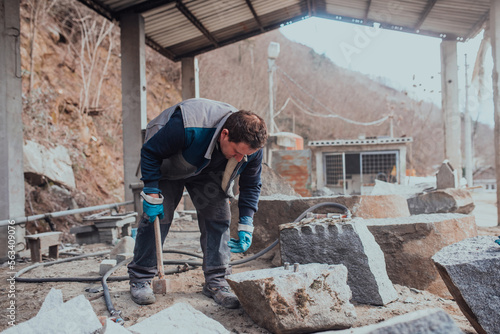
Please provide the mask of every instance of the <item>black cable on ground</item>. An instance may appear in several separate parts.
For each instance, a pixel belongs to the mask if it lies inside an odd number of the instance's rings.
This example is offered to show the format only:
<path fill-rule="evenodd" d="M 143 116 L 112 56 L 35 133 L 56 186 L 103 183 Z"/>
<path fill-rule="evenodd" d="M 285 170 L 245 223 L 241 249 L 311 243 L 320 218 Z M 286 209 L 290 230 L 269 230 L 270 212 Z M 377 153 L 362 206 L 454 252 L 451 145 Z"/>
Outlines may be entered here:
<path fill-rule="evenodd" d="M 31 278 L 19 277 L 23 274 L 39 266 L 48 266 L 61 263 L 73 261 L 79 259 L 96 256 L 102 256 L 110 253 L 110 251 L 105 251 L 101 252 L 81 255 L 70 258 L 62 259 L 49 262 L 40 262 L 24 268 L 16 273 L 15 278 L 16 282 L 31 283 L 61 282 L 98 282 L 102 280 L 102 276 L 94 277 L 61 277 L 39 278 Z M 196 262 L 190 261 L 179 261 L 175 263 L 165 263 L 168 264 L 182 265 L 187 264 L 193 267 L 202 266 Z M 112 276 L 107 278 L 108 281 L 122 281 L 129 280 L 129 275 L 125 276 Z M 182 272 L 188 270 L 185 268 L 175 268 L 177 269 L 165 270 L 164 274 L 169 275 Z"/>
<path fill-rule="evenodd" d="M 107 280 L 109 276 L 119 268 L 128 263 L 132 260 L 132 257 L 126 259 L 122 261 L 112 268 L 105 273 L 101 280 L 102 285 L 103 289 L 103 294 L 105 301 L 106 306 L 112 318 L 112 320 L 118 324 L 123 325 L 124 321 L 121 315 L 121 311 L 115 309 L 112 303 L 108 285 L 107 284 Z"/>

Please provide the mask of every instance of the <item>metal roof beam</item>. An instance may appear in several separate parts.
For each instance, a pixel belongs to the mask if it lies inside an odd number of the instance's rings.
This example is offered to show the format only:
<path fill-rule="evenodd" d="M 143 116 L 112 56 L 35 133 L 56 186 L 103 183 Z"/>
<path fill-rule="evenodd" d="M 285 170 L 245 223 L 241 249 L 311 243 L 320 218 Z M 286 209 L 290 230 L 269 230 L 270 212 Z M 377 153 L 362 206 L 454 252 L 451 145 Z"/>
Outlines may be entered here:
<path fill-rule="evenodd" d="M 483 27 L 484 23 L 489 19 L 490 11 L 488 10 L 474 25 L 466 36 L 466 40 L 472 38 L 476 36 Z"/>
<path fill-rule="evenodd" d="M 157 8 L 176 1 L 177 0 L 150 0 L 141 3 L 132 5 L 125 8 L 121 10 L 117 13 L 119 15 L 125 12 L 143 13 Z"/>
<path fill-rule="evenodd" d="M 368 0 L 368 1 L 364 17 L 364 21 L 367 22 L 368 20 L 369 13 L 371 8 L 372 0 Z"/>
<path fill-rule="evenodd" d="M 165 48 L 164 48 L 150 38 L 146 37 L 146 41 L 145 39 L 146 44 L 159 53 L 173 61 L 176 60 L 176 55 L 169 50 Z"/>
<path fill-rule="evenodd" d="M 308 16 L 311 17 L 316 15 L 316 1 L 314 0 L 307 0 L 308 12 Z"/>
<path fill-rule="evenodd" d="M 261 32 L 265 32 L 265 31 L 259 17 L 258 16 L 250 0 L 245 0 L 247 5 L 252 13 L 253 16 L 259 27 L 261 31 Z"/>
<path fill-rule="evenodd" d="M 76 0 L 78 1 L 89 8 L 111 21 L 118 20 L 119 18 L 110 8 L 99 2 L 95 0 Z"/>
<path fill-rule="evenodd" d="M 437 0 L 429 0 L 423 12 L 415 26 L 415 30 L 419 30 L 429 14 L 433 8 Z"/>
<path fill-rule="evenodd" d="M 194 25 L 197 29 L 201 31 L 206 38 L 210 40 L 210 41 L 215 47 L 219 47 L 219 43 L 195 16 L 181 1 L 177 1 L 176 6 L 177 9 Z"/>

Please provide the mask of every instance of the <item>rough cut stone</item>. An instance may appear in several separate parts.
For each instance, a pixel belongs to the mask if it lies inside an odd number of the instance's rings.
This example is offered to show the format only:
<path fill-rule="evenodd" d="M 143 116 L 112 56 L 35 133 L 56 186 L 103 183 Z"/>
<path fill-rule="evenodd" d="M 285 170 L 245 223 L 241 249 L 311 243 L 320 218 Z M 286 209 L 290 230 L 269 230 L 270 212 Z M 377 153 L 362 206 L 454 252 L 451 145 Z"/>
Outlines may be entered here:
<path fill-rule="evenodd" d="M 35 142 L 28 140 L 24 146 L 23 152 L 24 154 L 24 172 L 26 177 L 31 180 L 32 183 L 37 184 L 44 183 L 43 176 L 57 183 L 69 188 L 74 189 L 76 185 L 70 157 L 66 148 L 62 146 L 58 146 L 54 148 L 47 148 Z"/>
<path fill-rule="evenodd" d="M 135 245 L 135 239 L 130 236 L 125 236 L 120 239 L 120 240 L 113 249 L 110 254 L 111 259 L 112 258 L 117 258 L 115 257 L 119 254 L 126 253 L 133 253 L 133 252 Z"/>
<path fill-rule="evenodd" d="M 440 167 L 436 175 L 436 181 L 437 189 L 457 188 L 458 183 L 458 178 L 457 173 L 447 159 L 445 160 Z"/>
<path fill-rule="evenodd" d="M 373 236 L 367 228 L 362 219 L 344 222 L 327 218 L 280 225 L 280 246 L 282 262 L 296 263 L 315 263 L 344 264 L 348 270 L 348 284 L 352 290 L 353 300 L 362 303 L 376 305 L 384 305 L 397 299 L 397 294 L 386 272 L 386 265 L 383 253 Z"/>
<path fill-rule="evenodd" d="M 346 283 L 347 277 L 347 270 L 345 266 L 320 264 L 314 264 L 300 265 L 296 273 L 292 264 L 288 270 L 282 267 L 244 272 L 227 276 L 227 280 L 233 290 L 238 297 L 244 309 L 256 323 L 274 333 L 292 333 L 311 332 L 332 329 L 341 329 L 351 327 L 356 317 L 354 306 L 349 301 L 351 297 L 351 291 Z"/>
<path fill-rule="evenodd" d="M 80 295 L 59 306 L 43 312 L 35 317 L 27 321 L 5 330 L 2 334 L 15 334 L 38 333 L 78 334 L 84 334 L 93 333 L 97 330 L 103 327 L 94 312 L 90 302 L 82 295 Z"/>
<path fill-rule="evenodd" d="M 51 289 L 45 298 L 45 299 L 37 315 L 41 315 L 45 312 L 49 311 L 54 308 L 60 307 L 63 303 L 63 299 L 62 290 L 51 288 Z"/>
<path fill-rule="evenodd" d="M 384 253 L 386 262 L 387 273 L 393 283 L 427 291 L 445 297 L 450 297 L 448 290 L 433 263 L 432 256 L 444 247 L 464 239 L 477 236 L 477 229 L 474 216 L 449 213 L 445 214 L 415 215 L 410 217 L 383 219 L 366 219 L 365 223 Z"/>
<path fill-rule="evenodd" d="M 468 214 L 473 211 L 475 207 L 473 199 L 469 191 L 462 189 L 454 189 L 450 188 L 448 189 L 443 189 L 420 195 L 410 198 L 407 200 L 410 213 L 413 215 L 421 214 L 442 213 L 457 213 Z"/>
<path fill-rule="evenodd" d="M 182 303 L 178 303 L 166 309 L 165 309 L 146 319 L 128 328 L 132 332 L 140 334 L 164 334 L 165 332 L 180 334 L 205 333 L 210 334 L 229 334 L 230 332 L 223 327 L 220 323 L 208 317 L 188 304 Z"/>
<path fill-rule="evenodd" d="M 307 197 L 299 198 L 290 196 L 278 195 L 261 197 L 259 201 L 259 209 L 254 216 L 254 235 L 259 236 L 253 238 L 252 246 L 250 247 L 249 252 L 255 253 L 263 249 L 279 238 L 279 225 L 292 222 L 302 214 L 307 209 L 319 203 L 330 202 L 338 203 L 344 205 L 349 208 L 354 217 L 369 218 L 381 218 L 404 217 L 410 216 L 406 200 L 403 196 L 397 195 L 361 196 L 312 197 Z M 231 226 L 231 235 L 237 237 L 237 225 L 239 217 L 237 204 L 237 200 L 233 200 L 231 204 L 232 221 Z M 332 212 L 340 212 L 340 210 L 332 207 L 324 207 L 314 211 L 319 213 Z"/>
<path fill-rule="evenodd" d="M 99 270 L 99 274 L 102 276 L 104 275 L 117 264 L 117 261 L 113 259 L 105 259 L 107 260 L 103 260 L 100 264 Z"/>
<path fill-rule="evenodd" d="M 348 330 L 338 331 L 329 331 L 321 334 L 409 334 L 413 333 L 430 334 L 463 334 L 463 333 L 450 316 L 443 310 L 439 308 L 431 309 L 421 310 L 395 317 L 383 322 L 376 324 Z"/>
<path fill-rule="evenodd" d="M 500 334 L 500 246 L 495 243 L 496 237 L 490 236 L 479 236 L 474 238 L 470 238 L 446 247 L 441 250 L 432 258 L 440 274 L 461 310 L 479 334 Z"/>

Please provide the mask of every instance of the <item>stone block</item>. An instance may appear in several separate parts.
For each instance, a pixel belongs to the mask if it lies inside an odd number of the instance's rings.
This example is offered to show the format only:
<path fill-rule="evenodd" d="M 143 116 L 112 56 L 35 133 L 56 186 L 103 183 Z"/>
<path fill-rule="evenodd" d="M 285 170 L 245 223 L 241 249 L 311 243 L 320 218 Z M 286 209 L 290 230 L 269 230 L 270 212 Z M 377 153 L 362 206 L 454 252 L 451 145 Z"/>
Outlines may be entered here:
<path fill-rule="evenodd" d="M 307 197 L 299 198 L 290 196 L 278 195 L 273 196 L 262 196 L 259 201 L 259 209 L 254 216 L 254 235 L 259 236 L 253 238 L 253 243 L 248 252 L 255 253 L 263 249 L 279 238 L 279 225 L 292 222 L 298 217 L 307 209 L 318 203 L 331 202 L 338 203 L 348 207 L 354 217 L 369 218 L 381 218 L 408 217 L 410 214 L 406 200 L 402 195 L 354 196 L 316 197 Z M 231 222 L 231 236 L 237 237 L 237 225 L 239 217 L 238 210 L 238 201 L 234 199 L 231 203 L 232 224 Z M 320 213 L 335 212 L 339 212 L 338 209 L 331 207 L 325 207 L 314 211 Z"/>
<path fill-rule="evenodd" d="M 130 236 L 126 236 L 120 239 L 120 240 L 112 250 L 110 253 L 110 257 L 115 259 L 118 254 L 127 253 L 133 253 L 135 245 L 135 239 Z"/>
<path fill-rule="evenodd" d="M 295 333 L 320 331 L 330 329 L 341 329 L 351 327 L 356 318 L 354 306 L 350 302 L 351 292 L 346 282 L 347 278 L 347 270 L 345 266 L 320 264 L 314 264 L 300 265 L 295 272 L 293 264 L 288 270 L 282 267 L 244 272 L 227 276 L 227 280 L 233 290 L 238 297 L 244 309 L 256 323 L 273 333 Z"/>
<path fill-rule="evenodd" d="M 473 199 L 469 191 L 462 189 L 454 189 L 451 188 L 447 189 L 442 189 L 412 197 L 407 200 L 410 213 L 413 215 L 421 214 L 442 213 L 457 213 L 468 214 L 472 212 L 475 207 Z"/>
<path fill-rule="evenodd" d="M 432 256 L 444 247 L 467 238 L 477 236 L 477 229 L 474 216 L 450 213 L 444 214 L 414 215 L 410 217 L 382 219 L 366 219 L 365 223 L 384 253 L 386 262 L 387 273 L 393 283 L 427 291 L 445 297 L 450 297 L 449 292 L 433 263 Z"/>
<path fill-rule="evenodd" d="M 82 295 L 80 295 L 59 306 L 43 312 L 28 321 L 21 323 L 2 332 L 4 334 L 48 333 L 69 334 L 82 334 L 93 333 L 103 327 L 94 312 L 90 302 Z"/>
<path fill-rule="evenodd" d="M 76 187 L 72 164 L 68 151 L 64 146 L 57 146 L 53 148 L 47 148 L 33 141 L 28 140 L 24 146 L 23 151 L 24 155 L 24 172 L 27 179 L 33 184 L 37 185 L 45 182 L 44 177 L 68 188 L 73 189 Z"/>
<path fill-rule="evenodd" d="M 397 294 L 387 274 L 384 254 L 368 229 L 362 219 L 340 222 L 334 219 L 325 218 L 304 222 L 285 224 L 280 226 L 280 247 L 282 262 L 297 263 L 315 263 L 344 264 L 348 270 L 348 284 L 352 290 L 353 300 L 362 303 L 376 305 L 384 305 L 397 299 Z"/>
<path fill-rule="evenodd" d="M 60 307 L 63 303 L 63 299 L 62 290 L 51 288 L 44 301 L 37 315 L 40 315 L 55 308 Z"/>
<path fill-rule="evenodd" d="M 480 334 L 500 334 L 500 328 L 500 246 L 494 242 L 497 238 L 493 236 L 479 236 L 464 240 L 443 248 L 432 258 L 439 272 L 458 305 L 476 331 Z"/>
<path fill-rule="evenodd" d="M 99 270 L 99 274 L 102 276 L 106 274 L 106 272 L 107 272 L 117 264 L 117 260 L 109 259 L 105 260 L 103 260 L 100 264 Z"/>
<path fill-rule="evenodd" d="M 128 258 L 132 258 L 134 256 L 133 252 L 131 253 L 124 253 L 118 254 L 116 255 L 116 259 L 117 263 L 119 263 L 127 259 Z"/>
<path fill-rule="evenodd" d="M 81 245 L 84 244 L 90 244 L 99 243 L 100 241 L 99 237 L 99 233 L 97 229 L 94 225 L 84 225 L 86 226 L 82 226 L 74 227 L 70 229 L 70 233 L 75 234 L 75 238 L 77 243 Z"/>
<path fill-rule="evenodd" d="M 440 167 L 436 175 L 436 181 L 437 189 L 455 188 L 459 185 L 457 172 L 448 161 L 449 160 L 445 160 Z"/>
<path fill-rule="evenodd" d="M 204 333 L 209 334 L 229 334 L 230 332 L 223 327 L 220 323 L 208 317 L 188 304 L 182 303 L 177 303 L 170 307 L 165 309 L 146 319 L 128 328 L 131 332 L 141 334 L 162 334 L 169 332 L 179 334 Z"/>
<path fill-rule="evenodd" d="M 421 310 L 398 316 L 377 324 L 341 331 L 329 331 L 321 334 L 408 334 L 412 333 L 439 334 L 463 334 L 463 333 L 450 316 L 442 309 L 437 308 L 435 309 L 429 309 Z"/>

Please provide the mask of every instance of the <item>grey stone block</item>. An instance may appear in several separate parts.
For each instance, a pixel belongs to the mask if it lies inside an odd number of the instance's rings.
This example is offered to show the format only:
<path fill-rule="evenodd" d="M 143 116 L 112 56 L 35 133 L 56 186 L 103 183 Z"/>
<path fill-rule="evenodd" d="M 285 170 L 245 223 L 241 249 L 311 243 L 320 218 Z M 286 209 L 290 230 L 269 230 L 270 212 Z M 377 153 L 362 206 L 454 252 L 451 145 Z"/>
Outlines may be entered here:
<path fill-rule="evenodd" d="M 135 245 L 135 239 L 129 236 L 126 236 L 120 239 L 120 240 L 113 249 L 110 254 L 111 259 L 112 258 L 116 258 L 117 254 L 128 253 L 133 253 Z"/>
<path fill-rule="evenodd" d="M 421 310 L 395 317 L 381 323 L 348 330 L 338 331 L 332 331 L 321 333 L 324 334 L 410 334 L 415 333 L 424 334 L 463 334 L 463 333 L 450 316 L 442 309 L 437 308 L 435 309 L 431 309 Z"/>
<path fill-rule="evenodd" d="M 494 242 L 497 237 L 489 236 L 479 236 L 474 238 L 470 238 L 443 248 L 432 258 L 440 274 L 461 310 L 479 334 L 500 334 L 500 247 Z"/>
<path fill-rule="evenodd" d="M 454 189 L 451 188 L 447 189 L 442 189 L 407 199 L 409 211 L 413 215 L 421 214 L 444 213 L 455 213 L 470 214 L 474 209 L 475 207 L 471 193 L 464 189 Z"/>
<path fill-rule="evenodd" d="M 385 261 L 383 252 L 361 218 L 347 222 L 340 222 L 327 218 L 310 221 L 306 223 L 302 222 L 280 225 L 280 246 L 282 262 L 297 263 L 315 263 L 344 264 L 348 270 L 348 284 L 352 290 L 353 300 L 362 303 L 376 305 L 384 305 L 397 299 L 397 294 L 387 274 Z"/>
<path fill-rule="evenodd" d="M 81 245 L 82 244 L 91 244 L 98 243 L 100 242 L 99 233 L 97 229 L 94 225 L 84 225 L 86 226 L 82 226 L 74 227 L 70 229 L 70 233 L 75 234 L 76 242 Z"/>
<path fill-rule="evenodd" d="M 342 265 L 308 264 L 299 266 L 298 271 L 294 273 L 294 265 L 290 266 L 290 269 L 279 268 L 258 270 L 239 273 L 227 276 L 227 280 L 233 290 L 238 297 L 244 309 L 256 323 L 274 333 L 290 333 L 311 332 L 332 329 L 341 329 L 351 327 L 356 318 L 354 306 L 350 302 L 351 292 L 346 282 L 347 278 L 347 269 Z"/>
<path fill-rule="evenodd" d="M 40 315 L 55 308 L 60 307 L 63 303 L 63 299 L 62 290 L 51 288 L 44 301 L 37 315 Z"/>
<path fill-rule="evenodd" d="M 220 323 L 208 317 L 188 304 L 182 303 L 178 303 L 170 307 L 161 311 L 137 324 L 127 328 L 134 333 L 143 334 L 163 334 L 167 332 L 179 334 L 204 333 L 211 334 L 230 334 Z"/>
<path fill-rule="evenodd" d="M 435 254 L 444 247 L 464 239 L 477 236 L 477 229 L 474 216 L 453 213 L 441 214 L 416 215 L 409 217 L 378 219 L 366 219 L 365 223 L 384 253 L 388 275 L 393 283 L 428 291 L 446 298 L 450 297 L 448 290 L 440 276 L 431 258 Z"/>
<path fill-rule="evenodd" d="M 71 334 L 86 334 L 93 333 L 103 327 L 94 312 L 90 302 L 82 295 L 80 295 L 59 306 L 45 312 L 45 311 L 33 318 L 8 329 L 1 333 L 6 334 L 46 333 Z"/>
<path fill-rule="evenodd" d="M 127 259 L 128 258 L 130 258 L 134 256 L 134 254 L 132 253 L 120 253 L 122 254 L 117 254 L 116 257 L 116 262 L 119 263 Z"/>
<path fill-rule="evenodd" d="M 117 261 L 112 259 L 106 259 L 108 260 L 103 260 L 100 264 L 99 270 L 99 274 L 102 276 L 106 274 L 106 272 L 107 272 L 117 264 Z"/>

